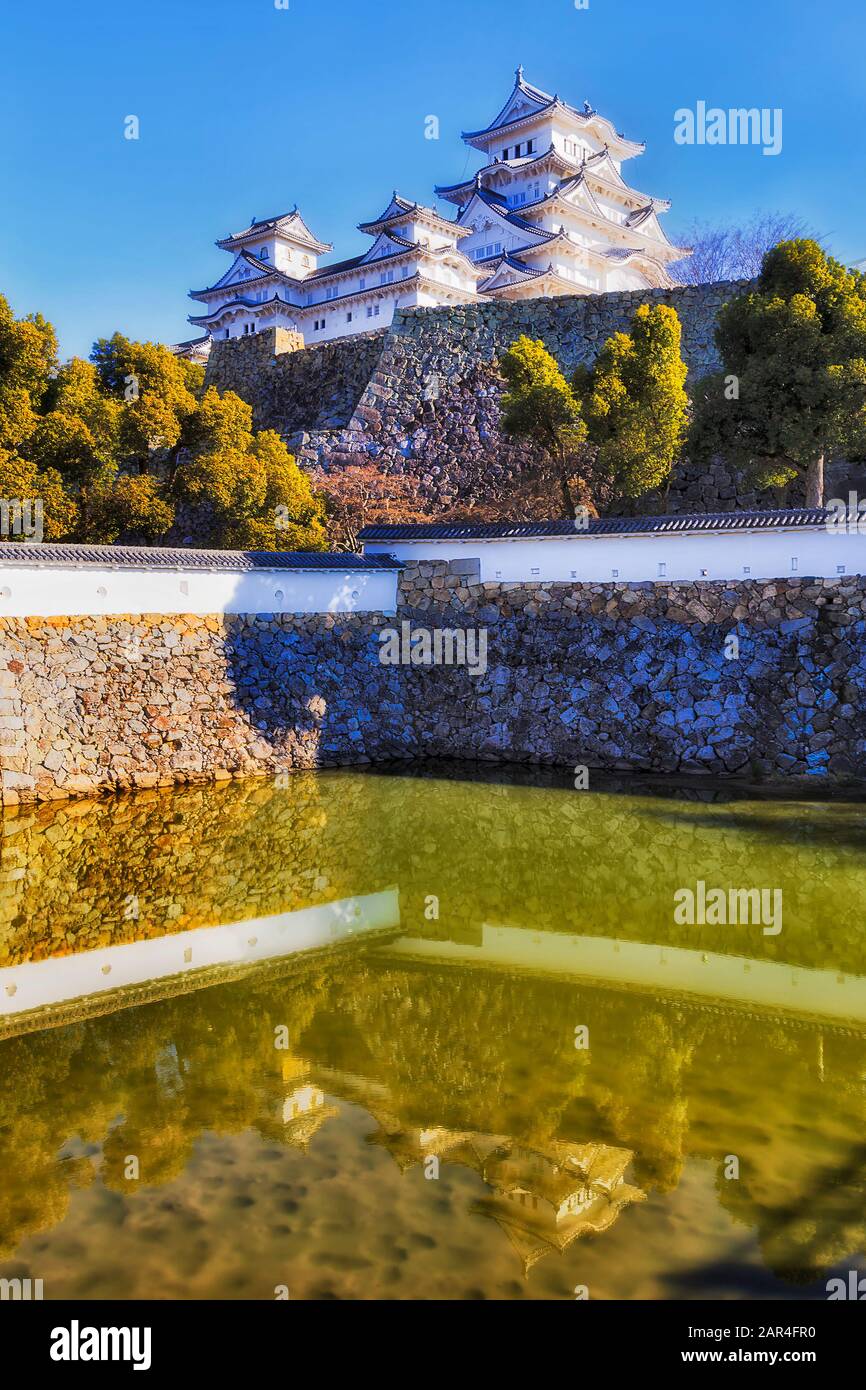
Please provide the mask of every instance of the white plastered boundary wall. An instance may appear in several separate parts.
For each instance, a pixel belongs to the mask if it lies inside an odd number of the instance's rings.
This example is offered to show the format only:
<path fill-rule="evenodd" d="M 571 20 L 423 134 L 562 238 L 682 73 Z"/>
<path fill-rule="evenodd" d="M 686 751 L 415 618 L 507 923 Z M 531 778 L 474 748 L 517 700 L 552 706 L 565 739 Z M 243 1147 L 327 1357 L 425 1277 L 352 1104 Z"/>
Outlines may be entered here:
<path fill-rule="evenodd" d="M 398 571 L 261 569 L 253 571 L 147 568 L 100 568 L 95 566 L 19 565 L 1 564 L 0 569 L 0 617 L 100 616 L 153 614 L 202 616 L 224 614 L 287 613 L 298 614 L 370 612 L 395 613 Z"/>
<path fill-rule="evenodd" d="M 774 531 L 678 532 L 546 538 L 404 541 L 365 542 L 365 554 L 393 554 L 399 561 L 480 559 L 480 582 L 510 581 L 607 582 L 780 579 L 799 575 L 824 578 L 866 573 L 866 536 L 851 532 L 831 532 L 821 526 Z"/>

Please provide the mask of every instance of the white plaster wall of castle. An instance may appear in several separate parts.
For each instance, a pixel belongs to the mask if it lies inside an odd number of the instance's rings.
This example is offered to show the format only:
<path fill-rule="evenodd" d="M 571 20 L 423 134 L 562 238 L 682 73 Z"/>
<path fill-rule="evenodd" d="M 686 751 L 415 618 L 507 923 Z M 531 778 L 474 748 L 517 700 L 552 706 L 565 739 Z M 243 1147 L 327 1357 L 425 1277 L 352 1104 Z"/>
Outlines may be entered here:
<path fill-rule="evenodd" d="M 152 614 L 205 616 L 223 614 L 396 612 L 397 571 L 339 570 L 296 570 L 216 571 L 80 566 L 18 566 L 0 564 L 0 617 L 110 616 Z"/>
<path fill-rule="evenodd" d="M 504 540 L 381 541 L 364 543 L 365 554 L 392 554 L 400 561 L 480 559 L 480 581 L 622 582 L 763 579 L 789 578 L 793 575 L 830 578 L 843 574 L 866 574 L 866 535 L 814 527 L 766 532 L 670 533 L 617 536 L 585 536 Z"/>

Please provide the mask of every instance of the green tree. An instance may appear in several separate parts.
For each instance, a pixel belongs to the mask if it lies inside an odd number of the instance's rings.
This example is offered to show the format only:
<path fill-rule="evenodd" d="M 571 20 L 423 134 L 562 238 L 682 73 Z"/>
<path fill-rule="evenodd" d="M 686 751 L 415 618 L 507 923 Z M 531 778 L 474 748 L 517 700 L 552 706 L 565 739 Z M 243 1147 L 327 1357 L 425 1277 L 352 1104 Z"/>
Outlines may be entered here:
<path fill-rule="evenodd" d="M 502 400 L 502 429 L 511 437 L 527 439 L 536 446 L 546 467 L 559 484 L 567 517 L 575 518 L 575 505 L 572 491 L 580 448 L 588 435 L 576 394 L 543 342 L 522 335 L 504 354 L 500 362 L 500 369 L 509 387 Z"/>
<path fill-rule="evenodd" d="M 756 290 L 732 299 L 721 311 L 715 335 L 724 369 L 703 379 L 697 392 L 690 444 L 697 458 L 722 454 L 759 485 L 784 487 L 797 478 L 804 481 L 807 506 L 823 504 L 825 460 L 834 455 L 862 456 L 866 450 L 866 277 L 843 267 L 812 240 L 796 239 L 778 244 L 765 255 Z"/>
<path fill-rule="evenodd" d="M 688 399 L 685 389 L 687 369 L 681 354 L 681 325 L 676 311 L 666 305 L 642 305 L 635 311 L 630 332 L 617 332 L 606 341 L 591 371 L 578 369 L 572 383 L 588 432 L 588 442 L 593 447 L 588 472 L 596 505 L 606 506 L 635 497 L 664 484 L 682 448 L 687 425 Z"/>

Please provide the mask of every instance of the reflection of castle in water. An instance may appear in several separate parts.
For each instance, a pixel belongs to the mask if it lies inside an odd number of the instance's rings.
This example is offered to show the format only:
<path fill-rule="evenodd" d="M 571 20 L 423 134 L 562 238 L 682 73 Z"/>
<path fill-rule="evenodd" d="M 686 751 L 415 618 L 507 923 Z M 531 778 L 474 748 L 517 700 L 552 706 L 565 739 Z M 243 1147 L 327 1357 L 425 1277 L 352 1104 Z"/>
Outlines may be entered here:
<path fill-rule="evenodd" d="M 309 1063 L 294 1057 L 284 1057 L 282 1065 L 282 1075 L 285 1082 L 292 1083 L 294 1088 L 286 1098 L 282 1106 L 283 1142 L 306 1151 L 311 1140 L 327 1121 L 339 1113 L 337 1107 L 327 1104 L 324 1092 L 311 1081 L 312 1069 Z"/>
<path fill-rule="evenodd" d="M 387 1088 L 368 1083 L 362 1077 L 313 1066 L 293 1056 L 283 1061 L 284 1079 L 307 1082 L 289 1095 L 284 1106 L 285 1142 L 305 1149 L 310 1138 L 339 1110 L 326 1104 L 324 1088 L 364 1108 L 380 1126 L 368 1141 L 387 1150 L 403 1174 L 420 1164 L 427 1168 L 435 1160 L 433 1171 L 438 1179 L 440 1164 L 459 1165 L 474 1171 L 489 1188 L 489 1193 L 472 1204 L 470 1212 L 492 1219 L 504 1231 L 520 1257 L 526 1274 L 545 1254 L 564 1252 L 582 1235 L 598 1235 L 609 1228 L 628 1204 L 645 1200 L 646 1194 L 624 1178 L 634 1156 L 630 1150 L 605 1144 L 568 1142 L 557 1139 L 533 1142 L 480 1131 L 456 1131 L 443 1126 L 406 1126 L 397 1115 Z"/>
<path fill-rule="evenodd" d="M 626 1182 L 623 1176 L 634 1155 L 627 1150 L 599 1144 L 575 1146 L 553 1140 L 542 1150 L 507 1143 L 488 1157 L 481 1174 L 494 1191 L 494 1198 L 479 1203 L 472 1209 L 492 1218 L 505 1230 L 523 1260 L 526 1271 L 551 1248 L 563 1252 L 582 1234 L 599 1234 L 609 1228 L 628 1204 L 646 1199 L 644 1191 Z"/>

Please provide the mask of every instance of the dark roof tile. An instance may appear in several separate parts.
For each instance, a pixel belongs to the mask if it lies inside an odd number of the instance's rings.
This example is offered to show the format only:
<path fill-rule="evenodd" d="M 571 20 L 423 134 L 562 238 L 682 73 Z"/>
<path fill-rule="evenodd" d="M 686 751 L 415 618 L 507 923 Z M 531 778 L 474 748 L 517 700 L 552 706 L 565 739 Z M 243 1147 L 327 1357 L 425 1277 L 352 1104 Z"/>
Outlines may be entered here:
<path fill-rule="evenodd" d="M 367 556 L 333 552 L 281 552 L 142 547 L 21 542 L 0 542 L 0 566 L 17 565 L 58 567 L 85 566 L 127 569 L 133 568 L 237 571 L 270 570 L 325 570 L 344 571 L 394 569 L 400 567 L 386 556 Z"/>
<path fill-rule="evenodd" d="M 364 543 L 392 541 L 518 539 L 539 538 L 581 538 L 605 535 L 658 534 L 694 531 L 717 532 L 759 529 L 796 528 L 823 525 L 832 514 L 825 509 L 799 509 L 670 515 L 652 517 L 591 519 L 583 528 L 573 521 L 508 522 L 476 524 L 426 523 L 410 525 L 369 525 L 359 533 L 359 539 Z"/>

